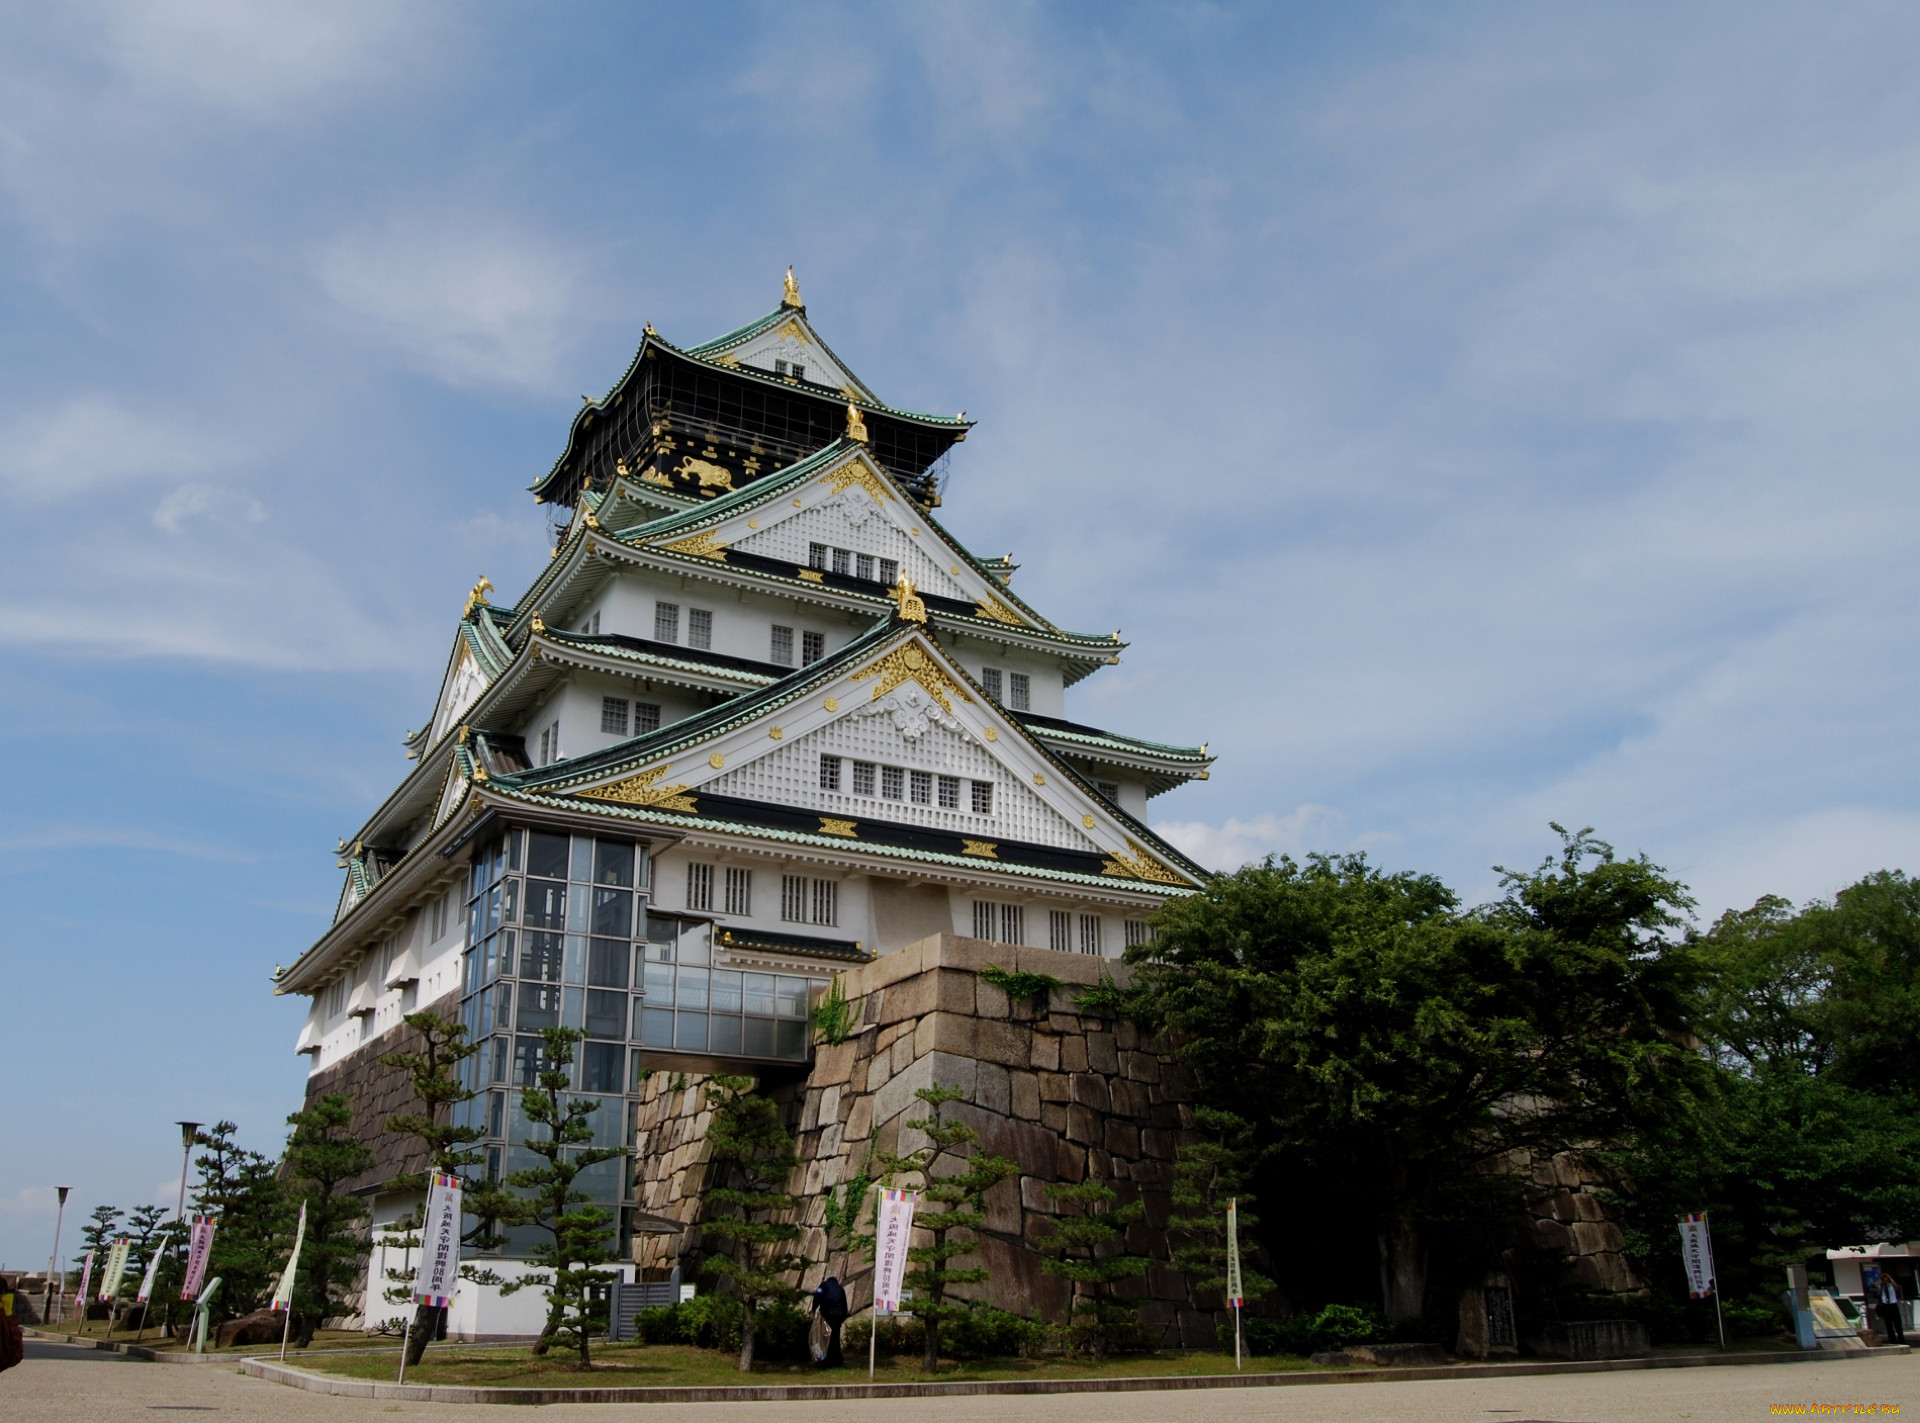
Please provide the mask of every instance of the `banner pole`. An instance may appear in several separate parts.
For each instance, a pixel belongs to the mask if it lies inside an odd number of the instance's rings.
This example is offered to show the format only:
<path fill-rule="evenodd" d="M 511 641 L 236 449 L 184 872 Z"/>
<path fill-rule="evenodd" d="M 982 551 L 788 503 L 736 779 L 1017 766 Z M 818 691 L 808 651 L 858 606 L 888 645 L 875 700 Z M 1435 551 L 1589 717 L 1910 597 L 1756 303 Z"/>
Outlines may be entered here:
<path fill-rule="evenodd" d="M 413 1313 L 409 1311 L 403 1333 L 403 1345 L 397 1382 L 404 1383 L 408 1352 L 410 1347 L 410 1336 Z"/>
<path fill-rule="evenodd" d="M 290 1302 L 286 1311 L 286 1319 L 283 1325 L 283 1337 L 279 1355 L 280 1361 L 284 1362 L 290 1334 L 291 1316 L 292 1310 Z"/>
<path fill-rule="evenodd" d="M 869 1378 L 870 1386 L 875 1380 L 875 1375 L 877 1344 L 877 1335 L 879 1316 L 877 1311 L 870 1311 L 872 1324 L 870 1331 L 869 1366 Z"/>
<path fill-rule="evenodd" d="M 1242 1368 L 1242 1348 L 1241 1307 L 1236 1304 L 1234 1309 L 1236 1369 L 1238 1373 Z"/>

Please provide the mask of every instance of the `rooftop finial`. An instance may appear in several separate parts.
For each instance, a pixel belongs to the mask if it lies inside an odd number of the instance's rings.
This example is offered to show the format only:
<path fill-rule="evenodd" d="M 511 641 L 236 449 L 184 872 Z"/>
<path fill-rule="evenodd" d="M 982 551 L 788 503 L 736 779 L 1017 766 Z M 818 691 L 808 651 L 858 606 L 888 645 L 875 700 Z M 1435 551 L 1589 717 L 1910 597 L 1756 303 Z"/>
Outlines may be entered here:
<path fill-rule="evenodd" d="M 862 413 L 854 403 L 849 401 L 847 405 L 847 425 L 845 434 L 846 438 L 861 443 L 868 443 L 869 437 Z"/>
<path fill-rule="evenodd" d="M 486 593 L 492 590 L 494 586 L 487 577 L 482 576 L 476 583 L 468 596 L 462 615 L 463 618 L 471 614 L 475 606 L 487 603 Z"/>
<path fill-rule="evenodd" d="M 792 308 L 803 308 L 804 304 L 794 274 L 793 268 L 790 264 L 785 273 L 782 306 Z"/>
<path fill-rule="evenodd" d="M 902 575 L 890 595 L 898 603 L 898 616 L 903 620 L 925 624 L 928 620 L 927 610 L 923 600 L 917 593 L 909 579 Z"/>

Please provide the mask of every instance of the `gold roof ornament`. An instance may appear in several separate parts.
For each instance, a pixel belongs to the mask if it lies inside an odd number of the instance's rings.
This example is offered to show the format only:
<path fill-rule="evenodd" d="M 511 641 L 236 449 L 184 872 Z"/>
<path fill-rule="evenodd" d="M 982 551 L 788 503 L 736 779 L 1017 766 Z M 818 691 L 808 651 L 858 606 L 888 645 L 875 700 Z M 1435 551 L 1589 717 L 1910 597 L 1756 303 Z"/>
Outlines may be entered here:
<path fill-rule="evenodd" d="M 793 267 L 789 264 L 784 279 L 782 307 L 804 309 L 804 304 L 794 274 Z"/>
<path fill-rule="evenodd" d="M 910 580 L 903 575 L 889 595 L 898 604 L 898 616 L 904 620 L 924 624 L 929 620 L 924 600 L 919 596 Z"/>
<path fill-rule="evenodd" d="M 473 587 L 468 596 L 464 607 L 462 617 L 470 616 L 476 606 L 487 604 L 486 593 L 493 590 L 494 586 L 487 577 L 482 576 Z"/>
<path fill-rule="evenodd" d="M 543 635 L 547 630 L 546 625 L 539 610 L 535 610 L 532 615 L 530 625 L 531 632 L 536 635 Z"/>
<path fill-rule="evenodd" d="M 846 438 L 863 444 L 869 442 L 869 436 L 863 415 L 856 404 L 850 401 L 847 406 L 847 415 Z"/>

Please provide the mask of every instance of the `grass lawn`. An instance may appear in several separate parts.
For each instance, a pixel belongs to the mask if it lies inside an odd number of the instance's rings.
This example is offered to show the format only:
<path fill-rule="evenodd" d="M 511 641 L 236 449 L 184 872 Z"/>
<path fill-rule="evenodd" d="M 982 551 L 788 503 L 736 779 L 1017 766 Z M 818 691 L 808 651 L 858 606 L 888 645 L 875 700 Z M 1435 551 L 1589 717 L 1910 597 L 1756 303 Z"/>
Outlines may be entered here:
<path fill-rule="evenodd" d="M 472 1349 L 443 1343 L 432 1347 L 421 1364 L 408 1369 L 407 1383 L 511 1387 L 561 1387 L 730 1386 L 745 1383 L 865 1383 L 865 1360 L 848 1356 L 847 1368 L 831 1371 L 785 1362 L 757 1364 L 751 1376 L 740 1374 L 736 1356 L 682 1345 L 595 1344 L 592 1373 L 580 1373 L 572 1356 L 555 1353 L 536 1360 L 523 1348 Z M 1233 1372 L 1233 1355 L 1213 1352 L 1166 1352 L 1120 1358 L 1099 1365 L 1086 1361 L 1010 1359 L 944 1362 L 937 1377 L 921 1373 L 918 1357 L 879 1358 L 876 1382 L 905 1382 L 1017 1379 L 1202 1375 Z M 303 1364 L 318 1371 L 360 1379 L 393 1381 L 398 1367 L 398 1344 L 386 1352 L 304 1358 Z M 1303 1357 L 1279 1356 L 1247 1359 L 1248 1372 L 1278 1372 L 1312 1367 Z"/>

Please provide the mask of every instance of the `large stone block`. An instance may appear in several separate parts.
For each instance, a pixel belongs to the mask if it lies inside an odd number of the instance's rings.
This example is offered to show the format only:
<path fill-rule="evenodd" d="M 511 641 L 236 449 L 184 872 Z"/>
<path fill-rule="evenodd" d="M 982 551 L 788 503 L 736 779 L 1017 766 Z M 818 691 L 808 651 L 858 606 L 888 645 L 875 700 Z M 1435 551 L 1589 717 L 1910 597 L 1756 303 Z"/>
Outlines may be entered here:
<path fill-rule="evenodd" d="M 1060 1071 L 1060 1039 L 1057 1035 L 1036 1032 L 1031 1036 L 1030 1053 L 1030 1064 L 1036 1071 L 1055 1072 Z"/>
<path fill-rule="evenodd" d="M 1038 1080 L 1034 1073 L 1014 1071 L 1009 1074 L 1010 1103 L 1009 1108 L 1012 1115 L 1018 1118 L 1037 1121 L 1040 1114 L 1040 1102 Z"/>
<path fill-rule="evenodd" d="M 980 1107 L 1003 1115 L 1011 1112 L 1011 1092 L 1009 1070 L 996 1063 L 982 1062 L 977 1065 L 975 1090 L 973 1099 Z"/>
<path fill-rule="evenodd" d="M 1118 1051 L 1114 1036 L 1111 1032 L 1101 1031 L 1087 1032 L 1085 1039 L 1090 1070 L 1109 1076 L 1117 1075 L 1120 1070 Z"/>
<path fill-rule="evenodd" d="M 1043 1273 L 1040 1268 L 1040 1257 L 1032 1250 L 991 1235 L 982 1236 L 975 1259 L 990 1271 L 993 1301 L 1001 1307 L 1023 1314 L 1058 1320 L 1064 1316 L 1068 1295 L 1066 1282 Z M 1037 1227 L 1046 1217 L 1036 1214 L 1028 1216 L 1029 1225 Z"/>
<path fill-rule="evenodd" d="M 1111 1117 L 1106 1124 L 1105 1147 L 1114 1156 L 1131 1160 L 1138 1157 L 1140 1153 L 1139 1131 L 1132 1123 Z"/>
<path fill-rule="evenodd" d="M 1574 1249 L 1578 1254 L 1586 1255 L 1620 1251 L 1624 1242 L 1618 1226 L 1608 1221 L 1590 1222 L 1592 1221 L 1575 1221 L 1569 1228 Z"/>
<path fill-rule="evenodd" d="M 1038 1074 L 1038 1087 L 1040 1099 L 1044 1102 L 1064 1103 L 1072 1099 L 1071 1079 L 1063 1074 L 1043 1071 Z"/>
<path fill-rule="evenodd" d="M 821 1044 L 816 1047 L 814 1062 L 808 1081 L 813 1085 L 845 1084 L 850 1081 L 859 1039 L 850 1038 L 838 1044 Z"/>
<path fill-rule="evenodd" d="M 1013 1007 L 1004 989 L 982 979 L 974 979 L 975 1012 L 979 1017 L 1003 1020 L 1011 1016 Z"/>
<path fill-rule="evenodd" d="M 875 1120 L 884 1123 L 903 1116 L 916 1117 L 924 1115 L 925 1107 L 914 1095 L 919 1090 L 936 1085 L 957 1087 L 970 1098 L 974 1093 L 977 1065 L 973 1059 L 942 1052 L 932 1052 L 914 1061 L 904 1070 L 889 1078 L 885 1086 L 872 1096 Z"/>
<path fill-rule="evenodd" d="M 1079 1035 L 1061 1037 L 1060 1041 L 1061 1059 L 1061 1070 L 1070 1073 L 1085 1073 L 1090 1069 L 1085 1039 Z"/>
<path fill-rule="evenodd" d="M 1129 1079 L 1140 1082 L 1157 1084 L 1160 1080 L 1160 1063 L 1158 1058 L 1151 1054 L 1137 1051 L 1123 1050 L 1120 1054 L 1120 1071 Z"/>
<path fill-rule="evenodd" d="M 1105 1082 L 1101 1077 L 1090 1073 L 1076 1073 L 1070 1079 L 1071 1101 L 1085 1106 L 1104 1116 L 1112 1110 L 1111 1095 Z"/>
<path fill-rule="evenodd" d="M 1607 1218 L 1602 1202 L 1597 1195 L 1582 1191 L 1572 1194 L 1571 1199 L 1574 1212 L 1574 1219 L 1583 1222 L 1600 1222 Z"/>
<path fill-rule="evenodd" d="M 1054 1102 L 1043 1102 L 1041 1110 L 1041 1124 L 1046 1128 L 1056 1133 L 1065 1133 L 1067 1120 L 1067 1108 L 1065 1104 Z"/>
<path fill-rule="evenodd" d="M 940 1014 L 923 1021 L 921 1027 L 923 1050 L 935 1050 L 996 1063 L 1002 1066 L 1025 1068 L 1031 1064 L 1030 1033 L 1018 1024 Z"/>

